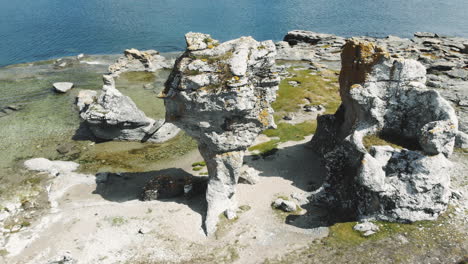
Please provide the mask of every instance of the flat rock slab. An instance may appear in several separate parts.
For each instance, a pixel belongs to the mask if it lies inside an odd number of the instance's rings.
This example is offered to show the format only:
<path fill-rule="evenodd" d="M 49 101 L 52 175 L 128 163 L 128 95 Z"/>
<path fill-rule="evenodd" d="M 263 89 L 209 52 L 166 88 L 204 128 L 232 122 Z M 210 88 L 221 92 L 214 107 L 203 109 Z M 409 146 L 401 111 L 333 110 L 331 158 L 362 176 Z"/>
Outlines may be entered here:
<path fill-rule="evenodd" d="M 62 93 L 66 93 L 67 92 L 71 89 L 73 88 L 74 84 L 70 82 L 55 82 L 57 83 L 53 83 L 53 88 L 54 86 L 55 91 Z"/>

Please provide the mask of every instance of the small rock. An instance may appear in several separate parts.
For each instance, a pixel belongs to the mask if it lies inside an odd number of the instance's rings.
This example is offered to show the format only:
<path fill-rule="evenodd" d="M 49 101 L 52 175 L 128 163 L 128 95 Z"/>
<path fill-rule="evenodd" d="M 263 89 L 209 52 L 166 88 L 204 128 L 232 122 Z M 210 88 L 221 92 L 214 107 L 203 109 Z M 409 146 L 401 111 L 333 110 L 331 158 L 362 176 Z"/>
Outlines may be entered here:
<path fill-rule="evenodd" d="M 363 223 L 359 223 L 354 226 L 353 229 L 359 232 L 363 233 L 364 236 L 369 236 L 379 231 L 379 227 L 373 223 L 371 222 L 361 222 Z"/>
<path fill-rule="evenodd" d="M 288 81 L 288 84 L 294 87 L 296 87 L 300 85 L 300 82 L 296 81 Z"/>
<path fill-rule="evenodd" d="M 144 84 L 143 87 L 144 89 L 149 90 L 154 89 L 154 85 L 151 83 L 146 83 L 148 84 Z"/>
<path fill-rule="evenodd" d="M 224 212 L 225 217 L 229 220 L 233 220 L 233 219 L 237 218 L 237 214 L 232 210 L 229 209 Z"/>
<path fill-rule="evenodd" d="M 71 252 L 67 251 L 61 254 L 60 254 L 47 262 L 47 264 L 74 264 L 78 261 L 71 256 Z"/>
<path fill-rule="evenodd" d="M 255 169 L 245 165 L 241 168 L 241 172 L 239 178 L 239 182 L 241 183 L 245 183 L 253 185 L 259 182 L 259 173 L 260 172 Z"/>
<path fill-rule="evenodd" d="M 287 120 L 288 121 L 293 119 L 291 115 L 285 115 L 283 118 L 283 120 Z"/>
<path fill-rule="evenodd" d="M 79 60 L 83 58 L 84 56 L 83 52 L 82 54 L 77 55 L 76 58 Z"/>
<path fill-rule="evenodd" d="M 310 105 L 304 105 L 303 108 L 305 112 L 312 112 L 316 111 L 316 108 Z"/>
<path fill-rule="evenodd" d="M 292 212 L 297 210 L 297 205 L 292 201 L 285 200 L 280 198 L 277 198 L 273 203 L 273 207 L 277 209 L 279 209 L 285 212 Z"/>
<path fill-rule="evenodd" d="M 447 75 L 453 78 L 455 78 L 466 79 L 468 76 L 468 71 L 461 69 L 453 69 L 449 71 L 448 70 Z"/>
<path fill-rule="evenodd" d="M 417 32 L 413 34 L 415 35 L 413 36 L 420 38 L 434 38 L 438 36 L 434 33 L 426 32 Z"/>
<path fill-rule="evenodd" d="M 435 70 L 438 71 L 448 71 L 455 67 L 456 66 L 454 63 L 447 61 L 437 61 L 435 62 L 429 66 L 429 71 Z"/>
<path fill-rule="evenodd" d="M 63 144 L 59 145 L 56 149 L 57 152 L 62 155 L 69 153 L 72 150 L 73 146 L 74 145 L 66 144 Z"/>
<path fill-rule="evenodd" d="M 65 93 L 71 89 L 72 89 L 74 84 L 70 82 L 55 82 L 57 83 L 53 83 L 53 86 L 56 91 L 61 93 Z"/>
<path fill-rule="evenodd" d="M 465 132 L 458 131 L 455 138 L 455 147 L 460 148 L 468 148 L 468 134 L 464 133 Z"/>

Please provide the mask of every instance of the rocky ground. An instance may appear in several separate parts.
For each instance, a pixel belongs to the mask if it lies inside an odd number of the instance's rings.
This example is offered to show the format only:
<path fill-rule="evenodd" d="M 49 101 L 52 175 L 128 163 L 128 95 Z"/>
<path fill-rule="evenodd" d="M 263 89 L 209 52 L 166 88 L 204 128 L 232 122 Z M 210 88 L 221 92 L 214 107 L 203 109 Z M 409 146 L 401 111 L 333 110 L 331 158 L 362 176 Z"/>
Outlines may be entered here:
<path fill-rule="evenodd" d="M 88 140 L 67 142 L 58 137 L 45 143 L 35 152 L 20 156 L 15 154 L 9 172 L 22 171 L 21 177 L 28 181 L 28 196 L 16 203 L 3 203 L 3 232 L 0 262 L 9 263 L 340 263 L 466 263 L 468 255 L 467 231 L 468 189 L 468 159 L 466 150 L 458 148 L 450 159 L 455 164 L 451 185 L 454 191 L 449 208 L 437 221 L 409 224 L 375 223 L 380 230 L 369 236 L 353 229 L 356 223 L 317 206 L 308 199 L 320 187 L 326 172 L 307 143 L 315 131 L 317 114 L 335 113 L 341 101 L 338 94 L 339 50 L 345 39 L 335 36 L 319 34 L 297 41 L 290 37 L 277 44 L 282 55 L 295 61 L 278 61 L 282 76 L 277 101 L 273 103 L 274 115 L 278 128 L 264 131 L 250 149 L 245 159 L 245 165 L 259 172 L 259 176 L 252 180 L 255 184 L 242 183 L 237 185 L 238 218 L 229 220 L 221 215 L 216 234 L 206 238 L 203 226 L 206 203 L 203 195 L 150 201 L 139 201 L 143 186 L 156 175 L 186 176 L 206 176 L 206 168 L 193 140 L 182 135 L 164 144 L 124 142 L 108 142 L 96 144 Z M 419 34 L 413 40 L 406 40 L 395 37 L 378 40 L 394 52 L 418 59 L 429 69 L 427 85 L 436 88 L 444 97 L 452 102 L 460 119 L 460 129 L 466 132 L 467 60 L 465 40 L 437 36 L 433 34 Z M 23 165 L 24 161 L 34 157 L 40 157 L 42 152 L 46 158 L 75 161 L 80 165 L 76 172 L 82 176 L 81 181 L 64 183 L 63 178 L 26 170 Z M 146 74 L 131 90 L 122 93 L 142 94 L 144 84 L 151 82 L 157 89 L 166 75 L 156 72 L 149 82 Z M 275 209 L 271 205 L 279 198 L 302 206 L 291 212 Z M 51 186 L 49 194 L 62 188 L 64 195 L 58 195 L 55 206 L 51 207 L 50 198 L 43 187 Z M 144 101 L 138 101 L 138 96 L 131 96 L 138 107 L 148 113 Z M 119 85 L 135 83 L 135 79 L 129 80 L 123 77 Z M 8 113 L 5 120 L 12 121 L 17 111 Z M 306 45 L 305 39 L 314 45 Z M 56 63 L 58 68 L 64 61 Z M 97 172 L 111 172 L 104 175 Z M 11 215 L 16 210 L 21 213 Z"/>

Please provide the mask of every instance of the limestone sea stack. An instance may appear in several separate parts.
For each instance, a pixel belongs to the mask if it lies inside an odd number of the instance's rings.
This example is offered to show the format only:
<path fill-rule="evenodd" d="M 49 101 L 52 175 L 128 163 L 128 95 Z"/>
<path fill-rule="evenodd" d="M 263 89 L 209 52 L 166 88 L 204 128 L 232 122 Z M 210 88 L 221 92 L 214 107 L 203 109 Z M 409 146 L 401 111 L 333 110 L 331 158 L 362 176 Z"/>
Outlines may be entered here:
<path fill-rule="evenodd" d="M 407 222 L 422 220 L 433 220 L 446 209 L 451 192 L 449 188 L 451 162 L 446 158 L 452 153 L 458 128 L 458 121 L 454 110 L 446 100 L 441 97 L 437 91 L 425 88 L 426 70 L 422 64 L 414 60 L 391 56 L 385 49 L 368 42 L 354 38 L 348 40 L 341 53 L 342 66 L 340 77 L 340 95 L 343 103 L 334 115 L 325 115 L 318 118 L 318 129 L 311 142 L 312 147 L 322 158 L 327 170 L 327 177 L 322 200 L 342 212 L 360 219 L 371 218 L 390 221 Z"/>
<path fill-rule="evenodd" d="M 166 112 L 166 121 L 173 123 L 197 140 L 200 152 L 205 160 L 208 168 L 209 180 L 206 196 L 208 204 L 205 226 L 208 235 L 215 231 L 219 216 L 227 210 L 236 210 L 236 205 L 234 197 L 236 184 L 239 176 L 245 150 L 249 147 L 260 132 L 265 129 L 275 127 L 270 104 L 275 100 L 279 82 L 278 73 L 274 70 L 276 51 L 274 43 L 270 41 L 258 42 L 250 37 L 243 37 L 220 44 L 209 35 L 200 33 L 187 33 L 185 37 L 187 44 L 187 50 L 178 58 L 161 96 L 165 100 Z"/>

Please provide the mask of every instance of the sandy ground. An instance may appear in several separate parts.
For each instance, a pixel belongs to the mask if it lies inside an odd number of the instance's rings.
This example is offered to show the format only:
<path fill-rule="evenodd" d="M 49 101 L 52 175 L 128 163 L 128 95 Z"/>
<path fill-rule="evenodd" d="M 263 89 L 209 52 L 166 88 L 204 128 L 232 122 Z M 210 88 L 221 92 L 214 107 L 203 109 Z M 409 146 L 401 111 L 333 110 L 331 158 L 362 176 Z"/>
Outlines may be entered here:
<path fill-rule="evenodd" d="M 166 169 L 150 172 L 116 175 L 112 176 L 106 183 L 79 184 L 69 189 L 59 201 L 58 207 L 35 222 L 29 228 L 15 234 L 10 238 L 6 248 L 10 253 L 3 261 L 7 263 L 44 263 L 67 254 L 81 263 L 166 263 L 174 262 L 197 263 L 215 262 L 258 263 L 269 257 L 303 247 L 315 239 L 327 236 L 328 228 L 318 227 L 320 222 L 320 210 L 313 208 L 306 208 L 301 212 L 302 216 L 287 217 L 271 208 L 271 203 L 279 196 L 296 197 L 300 200 L 322 182 L 324 173 L 312 151 L 306 147 L 309 137 L 302 141 L 283 143 L 276 154 L 268 157 L 255 159 L 251 156 L 246 156 L 245 163 L 261 172 L 260 182 L 254 185 L 239 184 L 237 190 L 237 199 L 240 205 L 247 205 L 251 208 L 238 213 L 239 219 L 232 221 L 221 221 L 218 232 L 213 237 L 206 237 L 202 225 L 206 205 L 203 195 L 190 198 L 183 197 L 175 199 L 144 202 L 137 200 L 142 188 L 152 176 L 162 173 L 179 174 L 193 173 L 191 163 L 202 160 L 197 150 L 177 159 L 169 161 Z"/>

